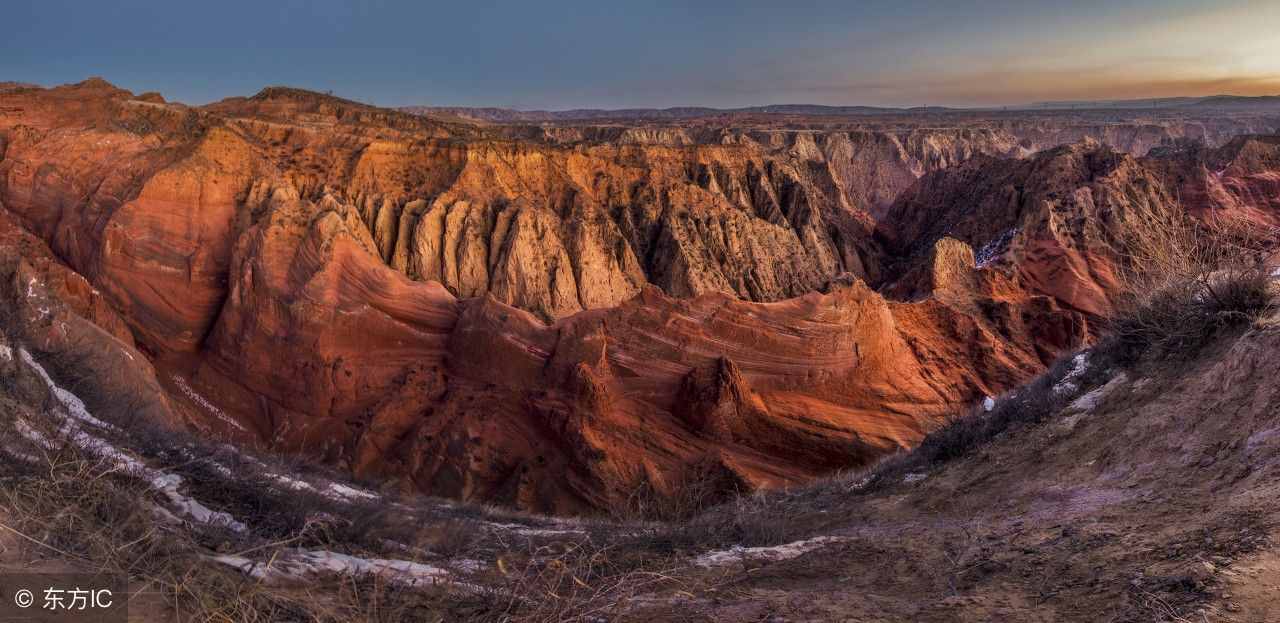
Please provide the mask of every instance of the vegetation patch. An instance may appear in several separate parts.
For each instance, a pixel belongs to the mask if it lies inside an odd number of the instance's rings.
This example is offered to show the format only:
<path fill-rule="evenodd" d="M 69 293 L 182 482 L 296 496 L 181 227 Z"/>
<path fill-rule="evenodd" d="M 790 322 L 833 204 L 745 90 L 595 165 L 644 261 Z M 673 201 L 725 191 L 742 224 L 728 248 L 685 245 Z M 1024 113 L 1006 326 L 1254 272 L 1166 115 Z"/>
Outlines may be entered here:
<path fill-rule="evenodd" d="M 1275 249 L 1275 233 L 1255 223 L 1217 218 L 1199 222 L 1184 216 L 1154 221 L 1128 240 L 1126 269 L 1122 275 L 1123 293 L 1109 326 L 1109 333 L 1099 347 L 1118 362 L 1130 366 L 1144 360 L 1189 360 L 1198 354 L 1201 349 L 1220 335 L 1245 328 L 1276 312 L 1276 280 L 1265 259 Z"/>

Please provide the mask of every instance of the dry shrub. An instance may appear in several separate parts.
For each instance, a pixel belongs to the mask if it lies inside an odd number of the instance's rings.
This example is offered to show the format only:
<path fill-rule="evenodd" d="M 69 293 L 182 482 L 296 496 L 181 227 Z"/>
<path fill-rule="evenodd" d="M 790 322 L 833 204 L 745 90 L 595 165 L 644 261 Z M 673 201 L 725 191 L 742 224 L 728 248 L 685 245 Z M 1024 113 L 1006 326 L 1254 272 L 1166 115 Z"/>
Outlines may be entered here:
<path fill-rule="evenodd" d="M 966 407 L 960 414 L 926 436 L 916 448 L 909 452 L 889 458 L 872 470 L 870 482 L 877 486 L 896 480 L 909 472 L 922 471 L 967 455 L 1003 433 L 1039 423 L 1058 412 L 1081 393 L 1082 389 L 1092 387 L 1102 383 L 1108 373 L 1106 364 L 1096 355 L 1091 356 L 1089 364 L 1073 382 L 1075 387 L 1072 391 L 1064 391 L 1059 385 L 1074 366 L 1074 353 L 1059 358 L 1049 370 L 1026 385 L 1000 399 L 988 413 L 983 406 Z M 874 490 L 875 486 L 869 486 L 863 490 Z"/>
<path fill-rule="evenodd" d="M 654 530 L 635 536 L 630 546 L 651 551 L 671 554 L 688 553 L 737 545 L 748 547 L 772 546 L 793 541 L 808 533 L 808 527 L 798 520 L 807 510 L 790 501 L 785 492 L 762 491 L 751 494 L 738 496 L 725 503 L 707 509 L 689 518 L 660 524 Z"/>
<path fill-rule="evenodd" d="M 575 542 L 537 547 L 530 551 L 522 564 L 500 562 L 506 581 L 505 587 L 490 593 L 492 604 L 483 619 L 492 621 L 543 623 L 580 621 L 604 621 L 624 610 L 635 597 L 664 588 L 677 587 L 683 584 L 676 574 L 675 564 L 665 565 L 651 559 L 639 562 L 621 548 L 600 544 L 590 539 Z"/>
<path fill-rule="evenodd" d="M 1120 363 L 1131 364 L 1144 357 L 1171 359 L 1190 357 L 1225 329 L 1243 327 L 1275 311 L 1275 285 L 1265 258 L 1276 242 L 1275 231 L 1244 219 L 1215 216 L 1200 221 L 1181 215 L 1153 217 L 1125 241 L 1125 266 L 1121 274 L 1122 296 L 1110 323 L 1110 333 L 1102 347 Z"/>
<path fill-rule="evenodd" d="M 43 453 L 37 466 L 0 460 L 0 506 L 4 531 L 17 534 L 28 544 L 45 555 L 67 560 L 88 571 L 129 577 L 174 609 L 175 620 L 248 623 L 289 621 L 376 622 L 450 619 L 458 600 L 433 587 L 403 587 L 373 576 L 320 581 L 304 586 L 278 586 L 263 583 L 207 558 L 212 552 L 205 544 L 209 536 L 170 525 L 153 513 L 154 504 L 140 502 L 154 497 L 147 484 L 122 475 L 117 468 L 68 446 Z"/>
<path fill-rule="evenodd" d="M 17 450 L 0 453 L 0 531 L 11 534 L 31 549 L 30 558 L 41 556 L 63 561 L 85 572 L 128 577 L 139 592 L 156 596 L 180 621 L 241 623 L 294 621 L 371 622 L 457 620 L 467 600 L 433 586 L 405 587 L 374 576 L 317 579 L 295 586 L 267 584 L 210 559 L 213 554 L 254 550 L 266 555 L 289 546 L 309 545 L 336 550 L 349 546 L 347 533 L 308 522 L 291 533 L 278 540 L 266 541 L 261 533 L 236 535 L 217 527 L 174 523 L 156 512 L 163 504 L 148 482 L 68 442 L 54 422 L 38 409 L 10 401 L 0 390 L 0 434 L 16 443 L 18 419 L 54 442 L 47 449 L 35 444 L 16 444 Z M 258 493 L 264 499 L 276 498 L 265 490 Z"/>
<path fill-rule="evenodd" d="M 707 457 L 689 465 L 676 477 L 670 479 L 665 487 L 659 487 L 646 471 L 624 501 L 613 507 L 611 515 L 614 520 L 625 522 L 638 521 L 657 521 L 676 522 L 685 520 L 710 508 L 751 492 L 753 487 L 713 457 Z"/>

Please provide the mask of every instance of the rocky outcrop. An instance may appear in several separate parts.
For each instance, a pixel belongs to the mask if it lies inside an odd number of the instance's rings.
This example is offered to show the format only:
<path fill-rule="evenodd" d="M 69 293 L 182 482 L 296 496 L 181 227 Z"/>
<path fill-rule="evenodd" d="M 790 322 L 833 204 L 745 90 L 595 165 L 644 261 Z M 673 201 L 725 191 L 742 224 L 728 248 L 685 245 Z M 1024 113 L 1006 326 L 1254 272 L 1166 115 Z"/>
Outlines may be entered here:
<path fill-rule="evenodd" d="M 1280 149 L 1275 137 L 1242 137 L 1214 150 L 1195 143 L 1160 150 L 1147 158 L 1136 158 L 1092 142 L 1061 147 L 1020 162 L 984 159 L 926 176 L 894 205 L 891 216 L 878 224 L 878 235 L 895 260 L 891 272 L 899 276 L 885 281 L 884 291 L 893 297 L 908 299 L 939 295 L 938 279 L 953 281 L 946 266 L 956 265 L 955 238 L 977 249 L 975 264 L 1008 274 L 1029 291 L 1052 297 L 1061 304 L 1096 318 L 1107 315 L 1122 293 L 1119 281 L 1133 243 L 1188 214 L 1205 220 L 1240 219 L 1262 225 L 1257 232 L 1273 232 L 1280 220 L 1280 186 L 1276 186 Z"/>
<path fill-rule="evenodd" d="M 1220 149 L 1210 149 L 1198 144 L 1184 144 L 1163 150 L 1150 162 L 1162 175 L 1164 183 L 1175 190 L 1190 212 L 1202 218 L 1211 218 L 1215 215 L 1226 215 L 1247 220 L 1272 229 L 1280 225 L 1280 138 L 1273 136 L 1245 136 L 1234 139 Z"/>
<path fill-rule="evenodd" d="M 900 257 L 899 266 L 935 262 L 928 256 L 934 242 L 946 236 L 962 241 L 977 249 L 977 263 L 1011 272 L 1029 290 L 1052 297 L 1064 305 L 1095 317 L 1106 316 L 1119 294 L 1119 268 L 1127 236 L 1142 231 L 1149 223 L 1164 222 L 1184 209 L 1157 171 L 1135 158 L 1090 142 L 1055 149 L 1021 162 L 984 159 L 928 176 L 901 197 L 879 230 L 891 252 Z M 923 289 L 907 280 L 890 288 L 900 293 Z"/>
<path fill-rule="evenodd" d="M 13 343 L 0 345 L 0 376 L 21 372 L 15 366 L 19 348 L 44 359 L 50 372 L 63 386 L 74 387 L 95 411 L 130 422 L 141 420 L 161 429 L 183 425 L 158 381 L 153 366 L 137 348 L 124 320 L 112 309 L 101 292 L 55 259 L 45 244 L 18 226 L 7 214 L 0 209 L 0 343 L 8 336 Z M 37 389 L 47 391 L 44 381 L 32 385 Z"/>

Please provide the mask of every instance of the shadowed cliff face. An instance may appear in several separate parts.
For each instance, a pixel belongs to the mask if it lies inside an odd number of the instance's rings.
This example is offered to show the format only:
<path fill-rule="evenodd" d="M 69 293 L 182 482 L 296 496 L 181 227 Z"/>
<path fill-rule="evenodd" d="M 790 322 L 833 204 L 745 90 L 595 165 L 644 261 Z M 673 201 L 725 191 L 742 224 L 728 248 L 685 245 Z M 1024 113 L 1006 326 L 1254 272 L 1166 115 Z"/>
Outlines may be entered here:
<path fill-rule="evenodd" d="M 610 507 L 643 490 L 678 497 L 683 480 L 710 465 L 744 487 L 780 486 L 867 462 L 918 441 L 944 414 L 1024 381 L 1087 337 L 1114 284 L 1113 230 L 1132 226 L 1152 211 L 1178 209 L 1173 183 L 1209 185 L 1204 195 L 1265 211 L 1275 169 L 1268 151 L 1245 143 L 1191 158 L 1139 160 L 1096 146 L 1071 146 L 1028 158 L 1035 143 L 1006 128 L 784 130 L 482 127 L 421 118 L 300 91 L 277 88 L 196 110 L 91 81 L 66 88 L 0 92 L 0 201 L 13 218 L 9 248 L 44 248 L 84 278 L 94 295 L 63 303 L 68 313 L 100 325 L 149 359 L 129 386 L 165 388 L 164 417 L 238 440 L 321 456 L 365 476 L 432 493 L 566 513 Z M 13 264 L 4 279 L 51 278 Z M 1225 172 L 1198 173 L 1232 150 Z M 14 305 L 31 306 L 16 285 L 8 290 Z M 886 285 L 889 301 L 866 283 Z"/>

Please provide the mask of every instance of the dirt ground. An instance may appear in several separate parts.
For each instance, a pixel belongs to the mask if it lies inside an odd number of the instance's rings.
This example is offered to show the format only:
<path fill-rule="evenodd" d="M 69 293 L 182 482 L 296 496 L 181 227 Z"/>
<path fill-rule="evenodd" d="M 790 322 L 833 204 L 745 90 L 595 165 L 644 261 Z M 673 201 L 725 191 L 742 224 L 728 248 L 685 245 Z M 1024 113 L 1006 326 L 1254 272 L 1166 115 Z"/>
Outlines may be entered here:
<path fill-rule="evenodd" d="M 890 487 L 863 493 L 854 483 L 836 481 L 795 494 L 795 522 L 818 524 L 831 540 L 816 550 L 780 562 L 745 557 L 702 574 L 699 585 L 634 603 L 628 620 L 717 621 L 1280 621 L 1280 551 L 1275 546 L 1280 440 L 1280 400 L 1274 380 L 1280 368 L 1280 332 L 1267 328 L 1217 346 L 1195 362 L 1143 368 L 1118 378 L 1043 424 L 1008 433 L 972 455 L 924 473 L 910 474 Z"/>

